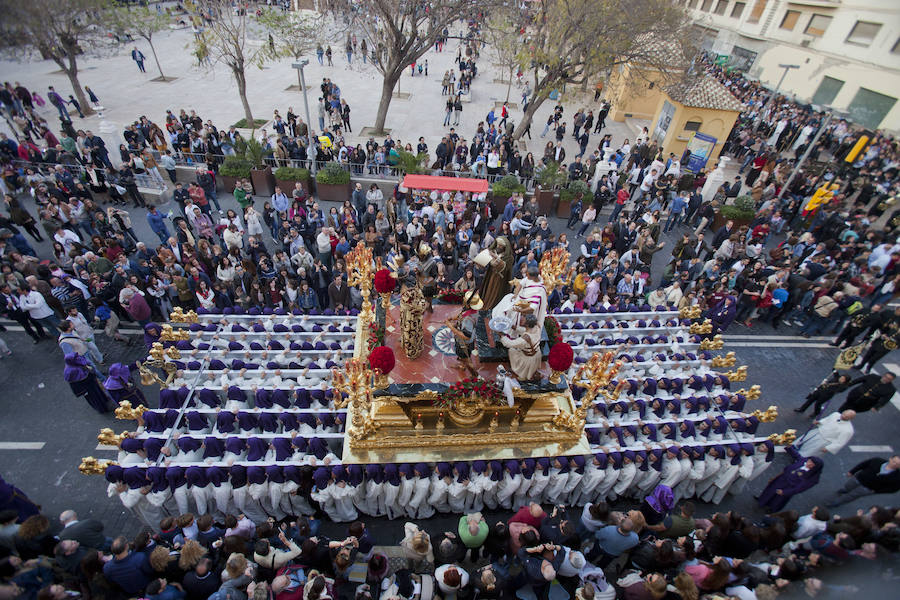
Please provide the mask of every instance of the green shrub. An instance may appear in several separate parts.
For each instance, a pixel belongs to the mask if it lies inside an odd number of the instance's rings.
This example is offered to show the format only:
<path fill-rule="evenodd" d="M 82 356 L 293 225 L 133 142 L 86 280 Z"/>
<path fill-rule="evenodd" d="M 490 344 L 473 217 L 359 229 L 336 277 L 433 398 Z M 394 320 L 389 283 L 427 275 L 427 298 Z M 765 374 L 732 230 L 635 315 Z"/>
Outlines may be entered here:
<path fill-rule="evenodd" d="M 250 172 L 252 167 L 249 161 L 238 156 L 226 156 L 218 171 L 221 175 L 240 178 L 246 178 L 250 177 Z"/>
<path fill-rule="evenodd" d="M 404 174 L 422 174 L 426 172 L 424 165 L 429 156 L 425 153 L 414 154 L 408 151 L 400 150 L 398 153 L 397 162 L 393 164 Z"/>
<path fill-rule="evenodd" d="M 568 177 L 566 171 L 561 171 L 559 163 L 554 161 L 550 161 L 545 168 L 536 173 L 536 183 L 544 190 L 551 190 L 559 188 L 565 185 Z"/>
<path fill-rule="evenodd" d="M 570 182 L 567 187 L 560 191 L 560 201 L 572 201 L 580 194 L 584 197 L 590 197 L 591 195 L 590 187 L 584 180 L 575 180 Z"/>
<path fill-rule="evenodd" d="M 695 176 L 693 173 L 688 172 L 681 175 L 677 186 L 679 191 L 692 190 L 694 186 Z"/>
<path fill-rule="evenodd" d="M 751 221 L 756 215 L 756 206 L 754 201 L 750 196 L 744 195 L 736 198 L 734 204 L 720 207 L 720 214 L 727 219 Z"/>
<path fill-rule="evenodd" d="M 309 170 L 304 168 L 280 167 L 274 172 L 274 176 L 277 180 L 290 181 L 297 181 L 306 182 L 309 180 L 310 174 Z"/>
<path fill-rule="evenodd" d="M 325 167 L 318 171 L 316 175 L 316 181 L 321 184 L 328 185 L 344 185 L 350 183 L 350 175 L 349 171 L 344 169 L 337 163 L 333 162 L 329 162 Z"/>
<path fill-rule="evenodd" d="M 515 175 L 506 175 L 493 183 L 491 187 L 491 193 L 494 198 L 499 198 L 505 201 L 515 193 L 525 193 L 525 187 Z"/>
<path fill-rule="evenodd" d="M 267 154 L 260 141 L 251 137 L 246 141 L 246 145 L 244 153 L 244 157 L 249 164 L 250 162 L 251 168 L 258 169 L 264 168 L 264 159 Z"/>

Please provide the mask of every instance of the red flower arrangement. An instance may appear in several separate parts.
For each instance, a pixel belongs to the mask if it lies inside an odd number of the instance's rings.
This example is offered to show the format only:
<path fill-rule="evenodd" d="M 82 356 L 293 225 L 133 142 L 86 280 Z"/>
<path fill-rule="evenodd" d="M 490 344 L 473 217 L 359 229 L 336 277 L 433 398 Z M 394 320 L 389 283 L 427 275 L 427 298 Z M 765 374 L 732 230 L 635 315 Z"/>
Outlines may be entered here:
<path fill-rule="evenodd" d="M 395 357 L 391 348 L 384 346 L 376 346 L 370 353 L 368 359 L 370 365 L 373 369 L 377 369 L 381 374 L 386 375 L 391 372 L 395 365 Z"/>
<path fill-rule="evenodd" d="M 460 381 L 450 386 L 433 401 L 433 406 L 441 408 L 450 409 L 458 401 L 473 393 L 487 400 L 493 404 L 499 404 L 505 401 L 501 389 L 495 384 L 484 380 L 480 378 L 468 378 Z"/>
<path fill-rule="evenodd" d="M 395 289 L 397 282 L 395 278 L 391 276 L 390 271 L 385 268 L 377 270 L 374 276 L 374 287 L 376 292 L 380 294 L 385 294 L 390 293 Z"/>
<path fill-rule="evenodd" d="M 562 341 L 562 333 L 561 328 L 557 320 L 552 316 L 545 316 L 544 327 L 548 337 L 548 342 L 551 347 Z"/>
<path fill-rule="evenodd" d="M 385 326 L 374 320 L 369 326 L 369 332 L 367 342 L 368 351 L 371 352 L 375 347 L 384 345 L 386 330 Z"/>
<path fill-rule="evenodd" d="M 566 372 L 572 364 L 574 359 L 574 353 L 572 347 L 567 343 L 561 342 L 553 345 L 550 349 L 548 357 L 548 363 L 552 370 L 560 372 Z"/>

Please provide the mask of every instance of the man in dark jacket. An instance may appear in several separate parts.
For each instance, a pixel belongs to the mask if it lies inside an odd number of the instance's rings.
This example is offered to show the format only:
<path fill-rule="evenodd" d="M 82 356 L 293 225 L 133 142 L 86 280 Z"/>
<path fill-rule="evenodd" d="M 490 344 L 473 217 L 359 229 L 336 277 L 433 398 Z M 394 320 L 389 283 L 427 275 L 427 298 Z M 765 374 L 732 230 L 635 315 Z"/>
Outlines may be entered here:
<path fill-rule="evenodd" d="M 79 542 L 81 546 L 107 551 L 111 540 L 103 534 L 104 524 L 100 521 L 96 519 L 91 519 L 79 520 L 77 514 L 71 510 L 66 510 L 61 513 L 59 519 L 63 527 L 58 536 L 60 540 L 74 540 Z"/>
<path fill-rule="evenodd" d="M 881 304 L 876 304 L 868 309 L 863 309 L 852 315 L 837 338 L 830 344 L 840 348 L 852 346 L 859 334 L 865 331 L 877 328 L 883 316 Z"/>
<path fill-rule="evenodd" d="M 872 494 L 885 494 L 900 491 L 900 455 L 893 455 L 889 459 L 879 458 L 872 458 L 858 464 L 849 471 L 847 482 L 839 489 L 835 495 L 825 506 L 832 507 L 847 503 L 860 497 Z"/>
<path fill-rule="evenodd" d="M 895 378 L 894 373 L 888 372 L 880 376 L 873 374 L 865 375 L 850 382 L 850 386 L 855 386 L 849 392 L 847 398 L 840 408 L 841 412 L 850 409 L 858 413 L 867 411 L 872 409 L 877 410 L 887 404 L 896 392 L 893 382 Z"/>

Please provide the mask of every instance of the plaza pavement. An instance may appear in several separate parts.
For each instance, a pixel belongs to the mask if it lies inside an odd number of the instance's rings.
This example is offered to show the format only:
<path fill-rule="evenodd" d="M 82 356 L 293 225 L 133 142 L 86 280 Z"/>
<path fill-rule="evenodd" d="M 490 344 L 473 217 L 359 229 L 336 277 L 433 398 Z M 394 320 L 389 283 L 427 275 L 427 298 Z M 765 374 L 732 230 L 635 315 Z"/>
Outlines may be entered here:
<path fill-rule="evenodd" d="M 168 83 L 153 81 L 159 75 L 148 44 L 142 40 L 120 46 L 109 57 L 79 57 L 80 81 L 96 93 L 104 108 L 102 117 L 115 126 L 118 138 L 105 140 L 112 150 L 121 142 L 121 128 L 143 115 L 163 126 L 166 109 L 194 111 L 205 120 L 210 119 L 219 129 L 226 129 L 245 116 L 231 73 L 223 64 L 215 65 L 213 69 L 200 68 L 191 53 L 193 36 L 189 28 L 158 33 L 153 39 L 165 76 L 178 78 Z M 385 126 L 392 131 L 392 137 L 415 145 L 419 136 L 424 136 L 432 153 L 448 129 L 443 127 L 445 97 L 441 95 L 441 82 L 444 72 L 453 66 L 458 41 L 452 39 L 443 52 L 429 51 L 420 62 L 429 61 L 429 74 L 411 76 L 407 68 L 397 87 L 410 98 L 393 98 Z M 313 51 L 308 53 L 305 74 L 309 95 L 311 121 L 317 130 L 316 102 L 323 77 L 331 78 L 340 88 L 351 109 L 352 134 L 345 136 L 350 143 L 364 142 L 358 131 L 374 124 L 383 80 L 371 63 L 363 64 L 355 54 L 353 64 L 349 66 L 342 51 L 344 33 L 332 41 L 334 67 L 320 66 Z M 302 93 L 287 88 L 297 85 L 297 71 L 291 67 L 292 59 L 267 63 L 263 69 L 252 66 L 247 68 L 248 98 L 255 118 L 271 119 L 276 108 L 283 117 L 290 106 L 304 120 Z M 507 84 L 494 82 L 503 75 L 492 62 L 492 49 L 486 48 L 477 62 L 478 74 L 472 84 L 471 101 L 464 103 L 458 134 L 470 141 L 479 121 L 483 121 L 492 107 L 506 98 Z M 52 85 L 65 97 L 72 91 L 67 78 L 52 61 L 17 62 L 0 60 L 0 81 L 17 81 L 46 97 L 47 85 Z M 538 160 L 553 131 L 543 141 L 539 135 L 555 103 L 549 100 L 537 111 L 532 128 L 533 140 L 524 142 Z M 569 130 L 571 117 L 579 107 L 598 109 L 599 103 L 593 102 L 593 91 L 579 92 L 571 86 L 562 99 Z M 637 132 L 631 125 L 608 120 L 604 134 L 611 133 L 616 146 L 627 137 L 633 140 Z M 73 115 L 74 127 L 99 132 L 100 116 L 94 115 L 81 119 Z M 521 89 L 513 83 L 509 101 L 519 106 L 511 111 L 511 119 L 517 123 L 521 117 Z M 146 73 L 141 73 L 129 54 L 134 45 L 146 55 Z M 579 147 L 569 131 L 564 145 L 569 159 L 573 159 Z M 40 111 L 55 130 L 58 120 L 55 109 L 49 104 Z M 601 134 L 591 135 L 590 151 L 599 144 Z M 462 31 L 460 21 L 453 28 L 454 35 Z"/>

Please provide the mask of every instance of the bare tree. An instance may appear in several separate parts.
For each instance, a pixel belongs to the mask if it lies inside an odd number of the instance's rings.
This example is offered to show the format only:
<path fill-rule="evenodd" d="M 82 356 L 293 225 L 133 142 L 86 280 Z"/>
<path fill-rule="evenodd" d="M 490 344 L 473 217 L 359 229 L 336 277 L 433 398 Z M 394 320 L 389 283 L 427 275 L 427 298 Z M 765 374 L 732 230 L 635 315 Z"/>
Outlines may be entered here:
<path fill-rule="evenodd" d="M 532 3 L 525 9 L 529 24 L 519 57 L 520 66 L 532 79 L 533 95 L 512 137 L 518 140 L 530 124 L 535 113 L 553 91 L 561 89 L 567 84 L 578 85 L 611 71 L 619 65 L 633 64 L 652 69 L 663 75 L 674 77 L 683 66 L 677 49 L 687 37 L 687 21 L 683 8 L 670 0 L 544 0 L 539 3 Z M 507 19 L 517 23 L 522 10 L 514 3 L 504 9 Z"/>
<path fill-rule="evenodd" d="M 266 10 L 258 20 L 260 24 L 268 33 L 269 52 L 273 57 L 298 59 L 316 46 L 316 38 L 324 26 L 322 18 L 296 12 L 287 13 L 277 10 Z"/>
<path fill-rule="evenodd" d="M 469 0 L 436 0 L 426 3 L 407 0 L 338 0 L 335 4 L 339 10 L 349 11 L 351 3 L 359 14 L 351 26 L 361 29 L 373 52 L 373 64 L 383 77 L 381 96 L 374 129 L 382 133 L 393 92 L 399 81 L 404 70 L 419 59 L 432 47 L 439 36 L 457 20 L 466 16 L 468 11 L 483 9 L 492 2 Z"/>
<path fill-rule="evenodd" d="M 153 41 L 154 34 L 168 29 L 171 18 L 165 13 L 158 12 L 145 6 L 135 6 L 127 5 L 122 7 L 117 7 L 112 11 L 111 24 L 116 31 L 133 35 L 144 39 L 149 45 L 163 83 L 169 79 L 163 73 Z"/>
<path fill-rule="evenodd" d="M 0 0 L 0 11 L 3 15 L 0 31 L 0 40 L 6 52 L 16 57 L 31 57 L 35 51 L 43 58 L 53 60 L 66 75 L 83 112 L 90 115 L 93 111 L 79 80 L 78 57 L 83 54 L 96 54 L 113 47 L 109 41 L 107 24 L 111 5 L 108 0 L 26 0 Z"/>
<path fill-rule="evenodd" d="M 523 54 L 526 48 L 522 43 L 523 38 L 519 21 L 512 21 L 508 18 L 513 15 L 501 13 L 499 17 L 495 17 L 489 20 L 485 28 L 485 36 L 487 44 L 493 47 L 497 65 L 501 67 L 507 83 L 506 102 L 509 100 L 513 78 L 525 58 Z"/>
<path fill-rule="evenodd" d="M 247 95 L 247 78 L 246 69 L 250 66 L 255 65 L 260 68 L 272 57 L 269 45 L 260 38 L 267 35 L 263 25 L 254 21 L 252 16 L 243 11 L 238 14 L 228 4 L 211 0 L 206 0 L 199 4 L 204 13 L 210 18 L 202 32 L 195 36 L 194 51 L 202 63 L 212 69 L 217 62 L 228 67 L 235 81 L 244 110 L 247 128 L 256 129 Z"/>

